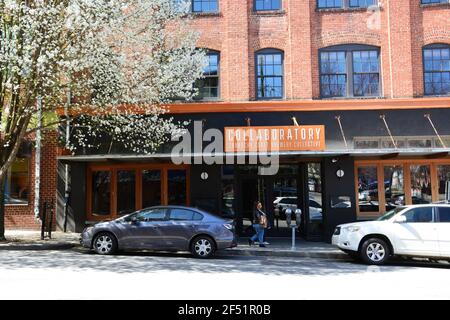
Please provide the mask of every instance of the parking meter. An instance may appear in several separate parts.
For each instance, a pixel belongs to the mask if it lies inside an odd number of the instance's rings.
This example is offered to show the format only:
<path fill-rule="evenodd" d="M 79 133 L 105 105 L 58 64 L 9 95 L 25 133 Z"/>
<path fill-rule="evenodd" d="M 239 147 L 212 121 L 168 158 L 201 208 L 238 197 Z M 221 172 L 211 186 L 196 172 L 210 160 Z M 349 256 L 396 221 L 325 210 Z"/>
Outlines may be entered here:
<path fill-rule="evenodd" d="M 292 219 L 292 211 L 291 209 L 286 209 L 285 211 L 286 219 L 286 223 L 289 227 L 291 225 Z"/>
<path fill-rule="evenodd" d="M 301 223 L 301 219 L 302 211 L 301 209 L 296 209 L 295 212 L 296 219 L 296 223 L 297 227 L 300 227 Z"/>

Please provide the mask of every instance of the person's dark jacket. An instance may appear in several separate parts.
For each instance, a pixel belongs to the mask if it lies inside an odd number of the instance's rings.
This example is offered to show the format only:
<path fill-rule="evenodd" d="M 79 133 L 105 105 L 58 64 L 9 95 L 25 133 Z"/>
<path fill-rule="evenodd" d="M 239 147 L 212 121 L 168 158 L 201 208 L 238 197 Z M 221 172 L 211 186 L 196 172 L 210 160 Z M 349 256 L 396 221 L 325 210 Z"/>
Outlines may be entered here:
<path fill-rule="evenodd" d="M 262 211 L 259 209 L 255 209 L 253 212 L 253 223 L 255 224 L 259 224 L 261 215 L 267 216 L 266 215 L 263 211 Z"/>

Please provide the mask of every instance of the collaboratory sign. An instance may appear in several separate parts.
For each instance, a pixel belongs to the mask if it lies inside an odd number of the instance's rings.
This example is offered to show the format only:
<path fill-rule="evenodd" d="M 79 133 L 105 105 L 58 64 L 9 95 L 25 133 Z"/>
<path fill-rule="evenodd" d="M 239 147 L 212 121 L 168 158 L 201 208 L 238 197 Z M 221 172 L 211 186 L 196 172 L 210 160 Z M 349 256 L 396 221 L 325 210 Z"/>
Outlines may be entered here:
<path fill-rule="evenodd" d="M 325 126 L 321 125 L 313 125 L 309 126 L 281 126 L 259 127 L 225 127 L 225 152 L 240 152 L 277 151 L 321 151 L 325 150 Z"/>

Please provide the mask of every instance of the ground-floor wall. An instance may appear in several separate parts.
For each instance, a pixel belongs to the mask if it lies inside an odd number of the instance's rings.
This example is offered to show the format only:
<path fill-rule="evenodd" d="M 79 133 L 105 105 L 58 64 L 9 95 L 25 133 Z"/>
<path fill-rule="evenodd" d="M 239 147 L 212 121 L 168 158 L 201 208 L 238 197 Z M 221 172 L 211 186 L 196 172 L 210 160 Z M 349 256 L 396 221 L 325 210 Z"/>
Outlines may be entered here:
<path fill-rule="evenodd" d="M 152 202 L 153 205 L 186 205 L 200 208 L 235 220 L 242 235 L 248 234 L 246 227 L 251 226 L 252 208 L 254 201 L 262 201 L 271 221 L 273 228 L 268 231 L 268 236 L 290 236 L 290 229 L 287 224 L 284 210 L 288 208 L 302 210 L 303 216 L 300 227 L 303 237 L 312 240 L 329 240 L 336 225 L 356 220 L 354 184 L 354 160 L 350 157 L 326 158 L 305 161 L 300 159 L 296 161 L 282 162 L 279 174 L 272 176 L 258 176 L 257 166 L 233 165 L 204 165 L 176 166 L 166 163 L 144 163 L 140 162 L 114 163 L 74 163 L 70 165 L 71 186 L 70 199 L 67 206 L 58 205 L 57 224 L 61 230 L 65 224 L 67 231 L 81 232 L 86 225 L 97 221 L 113 219 L 129 212 L 146 207 L 147 199 L 154 200 L 152 196 L 147 194 L 146 188 L 151 188 L 160 201 Z M 156 189 L 146 180 L 149 171 L 161 173 Z M 58 203 L 64 203 L 65 185 L 61 179 L 65 175 L 59 174 Z M 186 179 L 175 183 L 171 176 L 171 172 L 185 171 Z M 348 203 L 341 207 L 332 207 L 332 201 L 336 199 L 348 199 Z M 338 170 L 346 173 L 342 176 L 335 175 Z M 295 212 L 292 212 L 293 223 L 296 223 Z M 313 163 L 316 173 L 309 171 Z M 177 193 L 177 198 L 172 198 L 172 193 Z M 124 175 L 125 170 L 133 174 Z M 130 175 L 134 179 L 129 183 Z"/>
<path fill-rule="evenodd" d="M 29 141 L 28 151 L 24 153 L 19 153 L 18 159 L 10 171 L 7 183 L 9 187 L 8 195 L 8 199 L 5 204 L 5 229 L 18 229 L 39 230 L 41 227 L 41 221 L 35 217 L 34 207 L 35 201 L 35 181 L 36 177 L 35 166 L 35 158 L 36 154 L 33 142 Z M 43 133 L 43 139 L 41 151 L 40 182 L 40 211 L 45 203 L 54 203 L 54 209 L 56 205 L 57 159 L 59 152 L 57 141 L 57 135 L 55 131 L 47 131 Z M 53 218 L 53 229 L 56 228 L 55 218 Z M 55 208 L 53 211 L 53 217 L 55 217 Z"/>
<path fill-rule="evenodd" d="M 242 221 L 251 217 L 252 201 L 265 195 L 269 200 L 265 200 L 266 209 L 273 214 L 273 222 L 276 227 L 277 212 L 272 204 L 282 198 L 296 202 L 290 207 L 302 210 L 304 217 L 310 215 L 308 219 L 303 219 L 305 237 L 329 239 L 337 224 L 378 217 L 394 205 L 413 204 L 423 201 L 436 201 L 440 199 L 442 186 L 450 178 L 446 168 L 437 167 L 438 162 L 445 166 L 450 165 L 449 151 L 450 143 L 450 109 L 409 110 L 385 110 L 298 112 L 215 113 L 175 115 L 175 121 L 192 121 L 187 129 L 191 133 L 194 152 L 202 152 L 195 149 L 195 144 L 205 147 L 209 141 L 196 142 L 195 127 L 195 122 L 199 120 L 202 133 L 211 128 L 224 134 L 226 128 L 249 126 L 265 128 L 298 124 L 306 126 L 321 125 L 325 128 L 325 148 L 319 152 L 299 152 L 283 154 L 280 159 L 281 165 L 296 166 L 297 171 L 263 179 L 249 169 L 236 164 L 230 166 L 193 164 L 178 169 L 186 170 L 184 174 L 171 176 L 177 169 L 170 160 L 171 143 L 165 144 L 159 154 L 166 154 L 166 158 L 136 157 L 105 140 L 109 161 L 101 159 L 105 148 L 84 151 L 76 156 L 84 157 L 97 156 L 99 163 L 91 163 L 85 160 L 70 159 L 70 197 L 68 206 L 58 205 L 58 227 L 65 225 L 72 231 L 81 231 L 86 223 L 119 216 L 132 209 L 141 209 L 145 203 L 154 204 L 159 199 L 159 204 L 183 204 L 200 207 L 212 212 L 222 213 L 226 202 L 233 203 L 234 214 L 239 217 L 243 230 L 246 226 Z M 320 163 L 320 189 L 309 175 L 308 163 Z M 58 203 L 64 204 L 65 198 L 64 182 L 58 182 Z M 285 185 L 291 188 L 295 180 L 295 191 L 280 191 L 277 185 Z M 185 195 L 181 203 L 178 196 L 181 184 L 185 183 Z M 93 180 L 98 182 L 97 200 L 92 196 Z M 126 198 L 118 205 L 117 197 L 135 193 L 134 198 Z M 311 218 L 313 211 L 320 223 L 307 223 Z M 108 199 L 107 205 L 102 207 L 102 195 Z M 233 173 L 225 172 L 230 167 L 235 169 Z M 59 174 L 60 180 L 65 175 Z"/>

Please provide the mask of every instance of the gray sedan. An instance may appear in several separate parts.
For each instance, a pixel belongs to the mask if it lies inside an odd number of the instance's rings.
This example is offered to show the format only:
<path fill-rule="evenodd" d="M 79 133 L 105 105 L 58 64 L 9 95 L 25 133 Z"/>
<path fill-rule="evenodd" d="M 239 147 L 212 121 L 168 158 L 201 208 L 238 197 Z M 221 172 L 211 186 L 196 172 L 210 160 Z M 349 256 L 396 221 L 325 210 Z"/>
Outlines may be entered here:
<path fill-rule="evenodd" d="M 92 249 L 99 254 L 106 255 L 113 254 L 119 250 L 150 250 L 173 251 L 189 251 L 197 258 L 207 258 L 213 256 L 216 250 L 234 247 L 237 245 L 233 221 L 224 219 L 217 216 L 198 209 L 178 206 L 158 206 L 144 209 L 112 221 L 99 223 L 85 229 L 82 233 L 80 242 L 84 247 Z"/>

